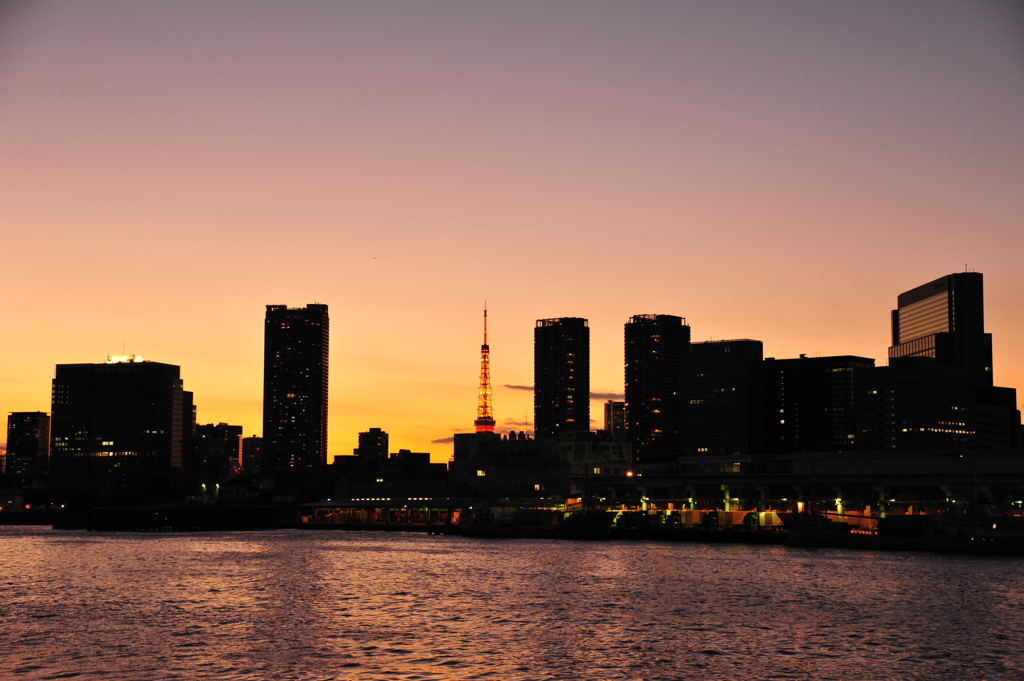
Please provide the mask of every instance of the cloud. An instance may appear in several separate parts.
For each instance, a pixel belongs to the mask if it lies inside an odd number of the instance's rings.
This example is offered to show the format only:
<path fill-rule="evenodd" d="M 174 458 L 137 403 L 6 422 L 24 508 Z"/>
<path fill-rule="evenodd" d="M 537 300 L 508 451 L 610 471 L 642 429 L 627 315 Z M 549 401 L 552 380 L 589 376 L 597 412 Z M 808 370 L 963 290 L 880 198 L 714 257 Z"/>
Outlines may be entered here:
<path fill-rule="evenodd" d="M 590 392 L 590 399 L 595 400 L 624 400 L 624 393 L 600 392 Z M 509 389 L 528 391 L 535 391 L 533 386 L 514 385 L 506 384 L 502 387 Z"/>
<path fill-rule="evenodd" d="M 454 436 L 449 436 L 449 437 L 437 439 L 430 441 L 434 444 L 450 444 L 454 442 Z"/>
<path fill-rule="evenodd" d="M 516 426 L 521 427 L 525 427 L 531 424 L 527 421 L 522 421 L 511 419 L 504 419 L 501 425 L 504 427 L 512 427 Z"/>

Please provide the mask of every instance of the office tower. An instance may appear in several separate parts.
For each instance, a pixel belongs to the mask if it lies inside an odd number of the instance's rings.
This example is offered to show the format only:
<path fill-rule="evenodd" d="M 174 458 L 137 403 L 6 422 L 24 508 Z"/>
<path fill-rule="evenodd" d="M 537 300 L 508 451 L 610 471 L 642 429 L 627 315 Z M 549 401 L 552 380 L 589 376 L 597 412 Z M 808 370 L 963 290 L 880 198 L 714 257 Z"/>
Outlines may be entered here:
<path fill-rule="evenodd" d="M 639 462 L 662 455 L 680 455 L 683 450 L 682 430 L 684 393 L 684 365 L 690 349 L 690 328 L 681 317 L 669 315 L 635 315 L 625 325 L 625 386 L 626 434 L 633 447 L 633 454 Z"/>
<path fill-rule="evenodd" d="M 44 412 L 13 412 L 8 416 L 6 469 L 6 473 L 11 475 L 38 476 L 45 475 L 48 470 L 50 427 L 50 416 Z"/>
<path fill-rule="evenodd" d="M 610 438 L 617 439 L 623 439 L 626 435 L 626 419 L 625 402 L 621 401 L 607 400 L 604 405 L 604 429 Z"/>
<path fill-rule="evenodd" d="M 268 305 L 266 310 L 265 337 L 263 426 L 264 461 L 273 470 L 296 468 L 311 471 L 326 465 L 328 424 L 328 370 L 329 330 L 327 305 L 311 304 L 304 308 L 289 308 L 283 305 Z"/>
<path fill-rule="evenodd" d="M 892 346 L 889 350 L 889 366 L 904 366 L 916 363 L 929 363 L 974 371 L 992 385 L 992 335 L 984 332 L 983 274 L 976 272 L 965 272 L 947 275 L 898 295 L 898 308 L 892 311 Z"/>
<path fill-rule="evenodd" d="M 484 312 L 483 343 L 481 349 L 481 368 L 478 393 L 478 402 L 477 417 L 474 423 L 476 432 L 494 432 L 495 422 L 493 417 L 492 396 L 489 367 L 489 347 L 487 337 L 487 311 L 485 307 Z"/>
<path fill-rule="evenodd" d="M 813 357 L 801 356 L 797 359 L 764 359 L 765 442 L 767 454 L 782 454 L 805 451 L 851 451 L 857 447 L 856 400 L 856 384 L 862 369 L 874 367 L 874 360 L 855 356 Z"/>
<path fill-rule="evenodd" d="M 889 366 L 862 371 L 857 381 L 858 450 L 907 450 L 972 448 L 1016 448 L 1020 421 L 1015 389 L 993 386 L 991 335 L 984 332 L 984 307 L 982 273 L 964 272 L 945 276 L 899 295 L 898 308 L 891 313 L 893 346 L 889 350 Z"/>
<path fill-rule="evenodd" d="M 718 454 L 755 455 L 762 453 L 763 427 L 762 344 L 759 340 L 739 340 L 711 341 L 691 344 L 686 381 L 687 403 L 684 408 L 684 441 L 688 452 L 699 455 Z"/>
<path fill-rule="evenodd" d="M 371 428 L 366 432 L 361 432 L 358 436 L 358 446 L 353 453 L 358 456 L 371 458 L 375 458 L 381 461 L 388 459 L 389 451 L 389 437 L 388 433 L 379 428 Z"/>
<path fill-rule="evenodd" d="M 589 431 L 590 427 L 590 334 L 587 320 L 579 317 L 537 320 L 535 328 L 534 387 L 535 422 L 536 437 L 544 439 L 557 439 L 559 433 L 565 431 Z"/>
<path fill-rule="evenodd" d="M 175 482 L 173 471 L 180 473 L 182 463 L 183 417 L 184 399 L 179 366 L 145 361 L 140 355 L 110 356 L 105 364 L 57 364 L 52 391 L 51 429 L 51 480 L 54 486 L 99 489 L 110 495 L 144 497 Z"/>

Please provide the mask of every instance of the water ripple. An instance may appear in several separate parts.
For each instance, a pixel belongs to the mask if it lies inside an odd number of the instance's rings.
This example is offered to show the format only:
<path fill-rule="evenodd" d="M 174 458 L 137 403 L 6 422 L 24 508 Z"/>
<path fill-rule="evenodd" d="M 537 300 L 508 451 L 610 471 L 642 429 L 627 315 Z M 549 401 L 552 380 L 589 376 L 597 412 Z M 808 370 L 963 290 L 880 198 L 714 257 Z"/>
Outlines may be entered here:
<path fill-rule="evenodd" d="M 0 679 L 281 679 L 315 681 L 334 679 L 500 680 L 589 679 L 652 681 L 663 679 L 1024 679 L 1019 643 L 1024 638 L 1024 560 L 960 557 L 635 542 L 583 543 L 520 540 L 503 542 L 401 534 L 278 532 L 143 535 L 58 532 L 33 528 L 0 529 Z"/>

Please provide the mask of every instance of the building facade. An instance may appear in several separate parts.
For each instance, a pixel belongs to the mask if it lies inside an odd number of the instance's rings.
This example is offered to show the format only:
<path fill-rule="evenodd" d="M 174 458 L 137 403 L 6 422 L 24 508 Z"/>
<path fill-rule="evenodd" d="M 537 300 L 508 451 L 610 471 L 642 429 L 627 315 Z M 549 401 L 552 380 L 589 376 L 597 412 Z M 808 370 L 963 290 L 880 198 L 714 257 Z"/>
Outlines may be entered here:
<path fill-rule="evenodd" d="M 328 425 L 328 379 L 329 325 L 327 305 L 311 304 L 303 308 L 289 308 L 283 305 L 267 305 L 265 322 L 264 396 L 263 409 L 263 454 L 266 465 L 273 470 L 296 469 L 314 471 L 326 465 Z"/>
<path fill-rule="evenodd" d="M 739 340 L 711 341 L 691 344 L 686 383 L 688 397 L 684 413 L 684 439 L 688 453 L 697 455 L 724 454 L 757 455 L 763 453 L 763 347 L 760 341 L 743 339 Z"/>
<path fill-rule="evenodd" d="M 983 274 L 976 271 L 950 274 L 898 295 L 898 309 L 891 311 L 892 345 L 889 350 L 889 366 L 899 366 L 920 363 L 926 363 L 972 371 L 992 385 L 992 337 L 984 329 Z"/>
<path fill-rule="evenodd" d="M 540 439 L 556 439 L 562 431 L 590 431 L 590 331 L 586 318 L 557 318 L 537 320 L 535 328 L 534 385 L 535 427 L 536 437 Z"/>
<path fill-rule="evenodd" d="M 608 436 L 614 439 L 624 439 L 626 436 L 626 414 L 624 401 L 609 400 L 604 403 L 604 429 Z"/>
<path fill-rule="evenodd" d="M 453 495 L 498 498 L 517 498 L 564 497 L 570 493 L 570 464 L 557 452 L 557 443 L 554 439 L 536 440 L 528 437 L 525 432 L 501 434 L 488 432 L 455 433 L 452 457 L 449 464 L 449 482 Z"/>
<path fill-rule="evenodd" d="M 684 369 L 690 350 L 690 328 L 681 317 L 669 315 L 635 315 L 625 325 L 625 412 L 627 438 L 633 445 L 634 456 L 639 460 L 668 455 L 680 455 L 683 450 Z"/>
<path fill-rule="evenodd" d="M 263 441 L 262 437 L 256 436 L 244 437 L 241 442 L 242 454 L 242 465 L 243 471 L 247 474 L 255 476 L 261 475 L 264 471 L 263 450 Z"/>
<path fill-rule="evenodd" d="M 358 446 L 353 452 L 354 455 L 365 457 L 374 458 L 381 461 L 387 460 L 389 456 L 389 434 L 379 428 L 370 428 L 365 432 L 358 433 Z"/>
<path fill-rule="evenodd" d="M 179 366 L 147 361 L 137 355 L 111 356 L 105 364 L 57 364 L 52 390 L 51 429 L 51 482 L 56 487 L 89 488 L 114 496 L 138 496 L 179 484 L 182 465 L 184 396 Z"/>
<path fill-rule="evenodd" d="M 196 425 L 186 454 L 185 477 L 187 487 L 193 491 L 204 486 L 208 490 L 212 490 L 215 485 L 222 485 L 232 476 L 241 472 L 243 427 L 221 423 L 211 424 Z"/>
<path fill-rule="evenodd" d="M 6 469 L 6 473 L 10 475 L 41 477 L 47 475 L 49 462 L 50 416 L 44 412 L 13 412 L 8 416 Z"/>
<path fill-rule="evenodd" d="M 993 387 L 992 337 L 984 331 L 983 274 L 965 272 L 947 275 L 898 295 L 898 306 L 891 315 L 893 345 L 889 350 L 889 366 L 863 371 L 858 381 L 858 450 L 990 449 L 1017 447 L 1020 419 L 1014 388 Z"/>
<path fill-rule="evenodd" d="M 819 357 L 809 358 L 802 354 L 798 359 L 780 359 L 768 358 L 764 361 L 765 453 L 778 455 L 804 451 L 849 451 L 857 448 L 856 390 L 857 380 L 862 370 L 874 367 L 874 359 L 851 356 Z"/>

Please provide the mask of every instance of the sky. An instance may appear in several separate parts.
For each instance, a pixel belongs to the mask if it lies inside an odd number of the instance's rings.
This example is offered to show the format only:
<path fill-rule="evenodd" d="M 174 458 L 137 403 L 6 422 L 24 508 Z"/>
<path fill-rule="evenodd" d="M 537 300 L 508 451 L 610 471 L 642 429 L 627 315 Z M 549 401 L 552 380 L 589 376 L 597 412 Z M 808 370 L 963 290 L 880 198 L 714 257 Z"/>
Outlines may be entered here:
<path fill-rule="evenodd" d="M 1021 3 L 957 2 L 216 2 L 97 2 L 4 2 L 0 13 L 0 412 L 48 410 L 55 364 L 101 362 L 122 350 L 181 367 L 185 388 L 195 393 L 199 423 L 226 422 L 260 434 L 264 306 L 326 303 L 331 311 L 329 456 L 352 453 L 359 432 L 378 426 L 391 434 L 391 445 L 449 459 L 451 433 L 473 430 L 484 300 L 488 307 L 495 417 L 500 429 L 526 429 L 531 418 L 532 334 L 537 318 L 587 317 L 592 338 L 592 417 L 601 428 L 601 401 L 623 391 L 623 324 L 636 313 L 685 316 L 694 340 L 751 338 L 763 341 L 766 357 L 860 354 L 884 365 L 897 294 L 965 267 L 985 274 L 987 330 L 993 334 L 995 383 L 1024 390 L 1024 16 Z"/>

